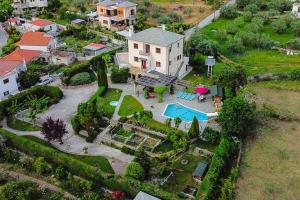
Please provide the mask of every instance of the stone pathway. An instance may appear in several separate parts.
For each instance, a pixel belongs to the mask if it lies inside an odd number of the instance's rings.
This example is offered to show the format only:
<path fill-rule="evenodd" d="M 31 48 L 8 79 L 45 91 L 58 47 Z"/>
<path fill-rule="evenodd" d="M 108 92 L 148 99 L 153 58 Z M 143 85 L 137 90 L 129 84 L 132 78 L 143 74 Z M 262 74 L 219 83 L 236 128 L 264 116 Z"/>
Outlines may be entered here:
<path fill-rule="evenodd" d="M 62 192 L 63 190 L 60 188 L 56 186 L 42 180 L 26 175 L 18 172 L 12 171 L 6 169 L 0 168 L 0 174 L 7 175 L 15 179 L 19 179 L 32 181 L 33 182 L 39 185 L 40 188 L 44 189 L 44 188 L 48 189 L 52 191 L 58 192 Z M 75 196 L 67 192 L 63 192 L 65 198 L 77 199 Z"/>

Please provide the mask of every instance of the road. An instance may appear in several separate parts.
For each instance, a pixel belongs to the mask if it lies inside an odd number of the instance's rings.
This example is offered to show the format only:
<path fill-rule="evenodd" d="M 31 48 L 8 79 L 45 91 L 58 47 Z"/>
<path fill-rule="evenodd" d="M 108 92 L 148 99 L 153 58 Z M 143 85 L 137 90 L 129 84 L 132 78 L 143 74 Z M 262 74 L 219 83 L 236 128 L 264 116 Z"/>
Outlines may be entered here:
<path fill-rule="evenodd" d="M 208 16 L 197 24 L 197 25 L 185 31 L 185 39 L 188 40 L 192 34 L 193 33 L 198 29 L 200 29 L 208 25 L 214 21 L 212 20 L 219 18 L 220 16 L 220 10 L 221 9 L 215 11 L 215 12 Z M 236 3 L 236 0 L 230 0 L 230 1 L 225 4 L 227 5 L 231 5 Z"/>
<path fill-rule="evenodd" d="M 6 44 L 8 36 L 4 29 L 3 28 L 0 22 L 0 49 Z"/>

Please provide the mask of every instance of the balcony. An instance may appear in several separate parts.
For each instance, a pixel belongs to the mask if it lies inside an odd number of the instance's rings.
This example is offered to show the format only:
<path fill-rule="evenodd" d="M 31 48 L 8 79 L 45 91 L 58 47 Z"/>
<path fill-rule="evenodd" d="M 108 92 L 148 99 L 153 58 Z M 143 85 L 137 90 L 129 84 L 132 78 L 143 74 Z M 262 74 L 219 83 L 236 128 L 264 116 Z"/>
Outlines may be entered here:
<path fill-rule="evenodd" d="M 150 52 L 146 52 L 145 50 L 140 50 L 139 53 L 140 57 L 141 56 L 149 57 L 150 56 Z"/>

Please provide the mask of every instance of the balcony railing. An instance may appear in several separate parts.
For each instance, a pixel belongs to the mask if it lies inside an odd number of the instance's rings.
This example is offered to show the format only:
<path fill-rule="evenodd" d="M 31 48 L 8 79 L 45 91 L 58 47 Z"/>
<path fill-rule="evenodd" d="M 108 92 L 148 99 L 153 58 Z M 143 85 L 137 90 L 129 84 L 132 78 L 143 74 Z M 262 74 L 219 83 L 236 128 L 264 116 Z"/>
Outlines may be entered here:
<path fill-rule="evenodd" d="M 145 52 L 147 51 L 141 50 L 139 51 L 139 55 L 144 56 L 148 56 L 146 57 L 150 56 L 150 53 Z"/>

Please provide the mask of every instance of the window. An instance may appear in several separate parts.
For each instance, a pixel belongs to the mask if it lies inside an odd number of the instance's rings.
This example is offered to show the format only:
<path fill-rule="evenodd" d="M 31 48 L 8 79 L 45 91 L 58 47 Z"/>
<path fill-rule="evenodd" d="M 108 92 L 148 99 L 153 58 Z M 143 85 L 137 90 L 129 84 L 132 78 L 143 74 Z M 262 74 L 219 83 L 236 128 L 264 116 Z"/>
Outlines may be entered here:
<path fill-rule="evenodd" d="M 177 60 L 181 60 L 181 55 L 178 55 L 177 58 Z"/>
<path fill-rule="evenodd" d="M 138 49 L 138 44 L 136 43 L 134 43 L 134 49 Z"/>
<path fill-rule="evenodd" d="M 161 67 L 161 63 L 160 62 L 156 62 L 156 67 Z"/>
<path fill-rule="evenodd" d="M 8 79 L 4 79 L 3 82 L 5 84 L 9 83 L 9 79 L 7 78 Z"/>
<path fill-rule="evenodd" d="M 108 21 L 107 20 L 103 20 L 103 24 L 108 24 Z"/>
<path fill-rule="evenodd" d="M 134 57 L 134 61 L 137 62 L 138 62 L 138 57 Z"/>
<path fill-rule="evenodd" d="M 178 49 L 180 45 L 178 42 L 177 45 Z"/>
<path fill-rule="evenodd" d="M 156 53 L 160 54 L 161 53 L 161 49 L 160 48 L 156 48 Z"/>
<path fill-rule="evenodd" d="M 169 49 L 169 53 L 171 53 L 172 47 L 172 45 Z"/>
<path fill-rule="evenodd" d="M 5 96 L 9 95 L 9 91 L 6 91 L 2 94 Z"/>
<path fill-rule="evenodd" d="M 170 60 L 169 62 L 169 66 L 171 66 L 172 62 Z"/>
<path fill-rule="evenodd" d="M 150 45 L 148 44 L 145 45 L 146 51 L 146 53 L 150 53 Z"/>
<path fill-rule="evenodd" d="M 101 8 L 100 11 L 101 12 L 105 11 Z"/>

